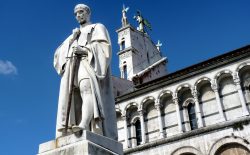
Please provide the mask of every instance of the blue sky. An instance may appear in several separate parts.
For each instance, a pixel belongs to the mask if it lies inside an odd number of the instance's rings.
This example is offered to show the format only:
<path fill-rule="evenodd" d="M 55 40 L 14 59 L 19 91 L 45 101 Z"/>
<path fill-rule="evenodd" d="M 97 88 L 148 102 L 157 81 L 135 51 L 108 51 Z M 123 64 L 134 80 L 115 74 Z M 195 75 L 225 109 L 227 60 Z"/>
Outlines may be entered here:
<path fill-rule="evenodd" d="M 92 10 L 92 22 L 100 22 L 106 25 L 111 37 L 113 46 L 113 54 L 112 67 L 114 75 L 119 76 L 117 53 L 118 49 L 117 42 L 117 35 L 115 31 L 121 26 L 121 11 L 123 3 L 130 7 L 129 11 L 127 15 L 131 24 L 137 26 L 136 22 L 132 18 L 138 8 L 141 11 L 144 17 L 150 21 L 153 29 L 149 34 L 155 43 L 159 39 L 163 43 L 162 50 L 163 55 L 168 57 L 169 61 L 168 68 L 169 72 L 172 72 L 240 47 L 250 44 L 250 1 L 246 0 L 188 0 L 158 0 L 154 1 L 136 0 L 88 0 L 84 1 L 72 0 L 21 0 L 2 0 L 0 7 L 0 105 L 0 135 L 1 133 L 0 146 L 1 154 L 6 155 L 32 155 L 37 153 L 39 144 L 53 139 L 55 132 L 55 126 L 60 77 L 56 73 L 53 67 L 53 59 L 54 51 L 60 44 L 72 31 L 72 29 L 78 26 L 73 15 L 73 9 L 76 4 L 81 2 L 90 6 Z"/>

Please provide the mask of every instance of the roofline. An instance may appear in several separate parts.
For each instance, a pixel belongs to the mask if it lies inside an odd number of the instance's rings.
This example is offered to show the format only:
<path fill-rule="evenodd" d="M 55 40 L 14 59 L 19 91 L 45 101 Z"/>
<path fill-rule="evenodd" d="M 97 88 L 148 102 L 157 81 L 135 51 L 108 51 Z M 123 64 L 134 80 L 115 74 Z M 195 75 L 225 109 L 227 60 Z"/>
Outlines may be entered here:
<path fill-rule="evenodd" d="M 134 91 L 120 96 L 116 98 L 116 102 L 118 103 L 131 98 L 156 89 L 158 88 L 162 88 L 162 87 L 191 77 L 214 69 L 222 66 L 226 64 L 232 63 L 250 56 L 250 45 L 248 45 L 243 47 L 212 58 L 196 64 L 177 71 L 166 75 L 166 76 L 161 77 L 140 85 L 136 86 Z"/>
<path fill-rule="evenodd" d="M 133 77 L 134 79 L 136 77 L 137 78 L 142 76 L 146 73 L 148 72 L 153 68 L 159 65 L 164 62 L 167 62 L 167 58 L 165 57 L 162 58 L 148 67 L 144 69 L 138 73 L 134 74 Z"/>

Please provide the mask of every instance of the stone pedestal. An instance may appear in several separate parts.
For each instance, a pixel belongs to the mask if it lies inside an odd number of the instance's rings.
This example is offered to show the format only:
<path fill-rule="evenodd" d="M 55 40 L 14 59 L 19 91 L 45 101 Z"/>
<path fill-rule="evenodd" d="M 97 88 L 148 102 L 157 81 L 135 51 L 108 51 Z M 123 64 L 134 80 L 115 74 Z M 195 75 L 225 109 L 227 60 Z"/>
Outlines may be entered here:
<path fill-rule="evenodd" d="M 63 137 L 61 137 L 55 140 L 40 144 L 39 148 L 39 152 L 38 155 L 123 155 L 123 151 L 122 144 L 118 142 L 103 136 L 95 134 L 91 132 L 87 131 L 83 131 L 82 135 L 78 136 L 73 134 Z"/>

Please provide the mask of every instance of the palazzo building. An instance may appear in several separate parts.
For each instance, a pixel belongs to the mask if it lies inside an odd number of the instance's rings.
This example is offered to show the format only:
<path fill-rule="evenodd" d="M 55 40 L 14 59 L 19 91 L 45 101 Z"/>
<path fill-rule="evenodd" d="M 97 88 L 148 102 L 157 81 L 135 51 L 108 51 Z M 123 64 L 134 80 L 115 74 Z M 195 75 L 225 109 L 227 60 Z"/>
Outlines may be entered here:
<path fill-rule="evenodd" d="M 250 108 L 250 45 L 243 47 L 194 65 L 172 73 L 168 73 L 166 69 L 168 60 L 161 55 L 159 44 L 155 45 L 152 41 L 148 34 L 143 31 L 142 26 L 136 29 L 129 24 L 123 13 L 122 27 L 117 30 L 120 49 L 118 53 L 121 78 L 114 78 L 114 89 L 116 96 L 116 104 L 118 135 L 118 141 L 123 143 L 124 154 L 151 155 L 250 155 L 250 118 L 249 114 Z"/>

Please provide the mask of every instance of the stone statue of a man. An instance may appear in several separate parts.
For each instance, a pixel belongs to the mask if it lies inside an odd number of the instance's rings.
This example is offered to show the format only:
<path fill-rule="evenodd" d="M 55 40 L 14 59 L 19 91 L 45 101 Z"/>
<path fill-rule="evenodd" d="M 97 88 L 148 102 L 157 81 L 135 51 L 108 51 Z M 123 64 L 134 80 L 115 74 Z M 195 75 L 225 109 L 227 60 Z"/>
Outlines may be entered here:
<path fill-rule="evenodd" d="M 75 28 L 72 33 L 58 48 L 55 53 L 54 60 L 54 66 L 58 74 L 62 76 L 61 80 L 58 107 L 56 131 L 56 137 L 64 136 L 66 117 L 69 95 L 69 89 L 71 82 L 72 75 L 74 74 L 74 86 L 70 109 L 69 128 L 73 133 L 82 130 L 89 130 L 113 139 L 117 139 L 117 132 L 115 107 L 110 74 L 111 52 L 111 44 L 108 32 L 102 24 L 90 24 L 90 18 L 91 12 L 89 6 L 82 4 L 76 5 L 74 10 L 75 16 L 80 25 L 80 28 Z M 78 62 L 73 70 L 73 59 L 76 55 L 78 58 Z"/>

